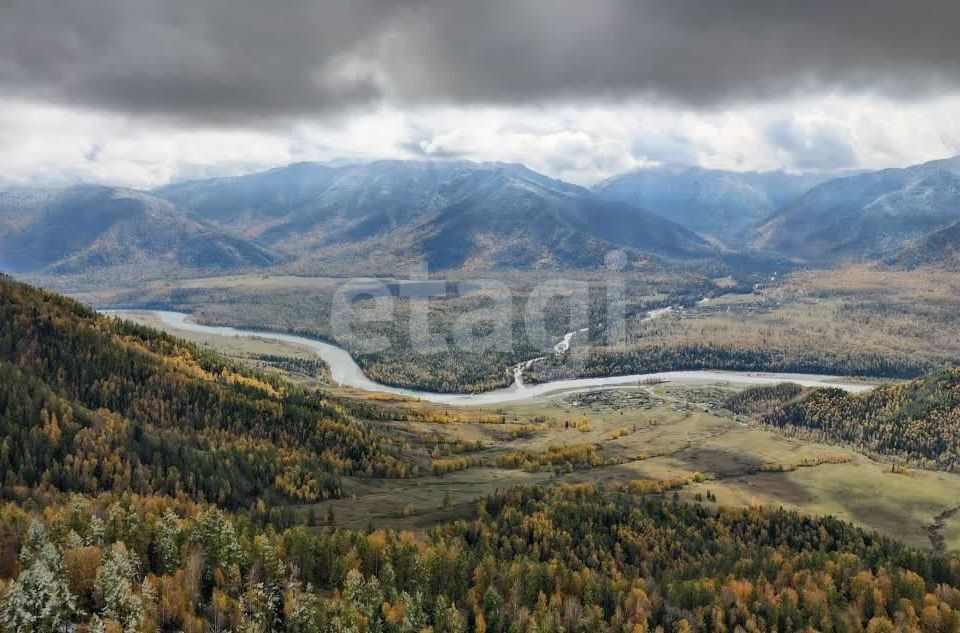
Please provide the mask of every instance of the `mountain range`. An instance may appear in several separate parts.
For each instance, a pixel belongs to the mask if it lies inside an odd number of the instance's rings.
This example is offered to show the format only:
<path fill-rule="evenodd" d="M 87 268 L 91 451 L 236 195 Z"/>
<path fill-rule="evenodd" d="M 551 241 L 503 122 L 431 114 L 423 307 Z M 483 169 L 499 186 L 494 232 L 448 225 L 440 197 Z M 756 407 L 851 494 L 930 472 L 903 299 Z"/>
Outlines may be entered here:
<path fill-rule="evenodd" d="M 148 192 L 105 186 L 80 186 L 57 190 L 14 190 L 0 194 L 0 269 L 20 274 L 51 275 L 89 275 L 103 271 L 133 273 L 139 270 L 166 275 L 268 269 L 283 264 L 289 272 L 350 274 L 355 272 L 402 271 L 423 260 L 432 270 L 455 269 L 599 267 L 611 250 L 622 250 L 628 263 L 643 265 L 664 260 L 696 261 L 724 256 L 717 248 L 699 235 L 655 214 L 618 202 L 605 200 L 586 189 L 538 174 L 520 165 L 500 163 L 385 161 L 365 164 L 335 166 L 313 163 L 300 163 L 248 176 L 179 183 Z"/>
<path fill-rule="evenodd" d="M 305 261 L 353 261 L 362 264 L 372 256 L 382 265 L 419 257 L 432 269 L 522 267 L 588 267 L 602 265 L 607 251 L 620 248 L 641 259 L 646 255 L 683 258 L 716 256 L 716 249 L 693 232 L 652 213 L 618 202 L 605 200 L 583 188 L 544 176 L 518 164 L 465 162 L 383 161 L 366 164 L 334 167 L 304 162 L 250 177 L 186 183 L 162 188 L 153 193 L 186 208 L 195 215 Z"/>
<path fill-rule="evenodd" d="M 830 180 L 813 188 L 763 222 L 757 229 L 753 246 L 806 263 L 826 265 L 883 258 L 898 250 L 918 246 L 927 235 L 960 221 L 960 156 L 899 169 L 889 169 Z M 958 233 L 941 234 L 939 248 L 956 246 Z"/>
<path fill-rule="evenodd" d="M 738 243 L 747 238 L 754 226 L 808 190 L 831 177 L 824 174 L 793 174 L 783 171 L 757 172 L 738 172 L 705 169 L 691 166 L 663 166 L 642 169 L 613 177 L 597 185 L 593 190 L 602 198 L 627 203 L 654 211 L 693 231 L 715 236 L 730 243 Z"/>
<path fill-rule="evenodd" d="M 932 267 L 955 272 L 960 271 L 960 220 L 914 240 L 906 246 L 897 250 L 882 259 L 885 264 L 900 268 L 913 269 L 921 267 Z"/>
<path fill-rule="evenodd" d="M 254 243 L 218 228 L 187 213 L 170 202 L 141 191 L 103 186 L 77 186 L 59 190 L 17 190 L 0 193 L 0 269 L 14 273 L 83 274 L 105 269 L 147 268 L 157 271 L 180 269 L 195 271 L 237 270 L 275 265 L 282 261 L 282 257 Z"/>
<path fill-rule="evenodd" d="M 81 276 L 106 271 L 132 275 L 141 270 L 158 275 L 273 270 L 306 274 L 343 274 L 405 271 L 423 261 L 433 270 L 602 268 L 610 251 L 620 251 L 627 266 L 756 266 L 789 259 L 801 265 L 830 265 L 851 261 L 883 260 L 901 266 L 934 265 L 955 253 L 960 234 L 960 202 L 960 157 L 904 168 L 852 174 L 837 178 L 781 172 L 738 173 L 689 167 L 657 167 L 624 174 L 589 189 L 544 176 L 516 163 L 455 161 L 381 161 L 358 164 L 299 163 L 251 175 L 176 183 L 147 192 L 92 184 L 55 190 L 17 189 L 0 193 L 0 270 L 20 274 Z"/>

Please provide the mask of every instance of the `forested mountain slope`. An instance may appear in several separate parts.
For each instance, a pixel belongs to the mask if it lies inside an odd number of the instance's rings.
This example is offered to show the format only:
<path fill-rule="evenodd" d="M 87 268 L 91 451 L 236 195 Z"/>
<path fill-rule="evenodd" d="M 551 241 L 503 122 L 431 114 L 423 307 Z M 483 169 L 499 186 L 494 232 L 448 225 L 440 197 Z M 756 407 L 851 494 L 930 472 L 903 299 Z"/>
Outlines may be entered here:
<path fill-rule="evenodd" d="M 276 219 L 310 205 L 342 172 L 343 168 L 312 162 L 302 162 L 250 175 L 207 179 L 175 183 L 155 189 L 152 194 L 196 212 L 205 219 L 224 225 L 256 231 Z"/>
<path fill-rule="evenodd" d="M 960 219 L 960 156 L 899 169 L 888 169 L 831 180 L 814 188 L 769 218 L 757 231 L 756 247 L 782 255 L 817 264 L 828 264 L 875 259 L 885 256 L 930 232 L 938 230 Z"/>
<path fill-rule="evenodd" d="M 794 388 L 759 388 L 741 393 L 731 404 L 735 410 L 757 415 L 766 422 L 787 431 L 830 443 L 844 444 L 875 454 L 895 457 L 925 467 L 954 471 L 960 469 L 960 368 L 948 367 L 928 374 L 919 379 L 897 384 L 883 385 L 874 390 L 858 394 L 849 394 L 837 389 L 818 389 L 798 391 Z"/>
<path fill-rule="evenodd" d="M 385 452 L 377 437 L 324 396 L 307 394 L 279 380 L 262 376 L 159 332 L 97 314 L 76 303 L 0 276 L 0 488 L 5 496 L 17 496 L 30 489 L 182 494 L 231 506 L 248 504 L 259 498 L 311 501 L 341 495 L 338 473 L 404 475 L 405 467 Z"/>
<path fill-rule="evenodd" d="M 890 266 L 905 269 L 930 268 L 955 272 L 960 270 L 960 222 L 956 222 L 943 228 L 923 236 L 899 250 L 884 258 L 883 262 Z"/>

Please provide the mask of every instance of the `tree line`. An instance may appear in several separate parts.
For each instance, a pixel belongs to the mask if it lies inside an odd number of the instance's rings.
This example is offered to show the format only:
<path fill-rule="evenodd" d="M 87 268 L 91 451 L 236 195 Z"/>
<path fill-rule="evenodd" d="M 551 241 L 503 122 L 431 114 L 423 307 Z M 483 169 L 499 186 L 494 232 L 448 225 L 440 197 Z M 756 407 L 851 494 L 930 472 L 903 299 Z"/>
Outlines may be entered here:
<path fill-rule="evenodd" d="M 926 468 L 955 471 L 960 467 L 960 367 L 943 367 L 915 380 L 882 385 L 868 392 L 851 394 L 835 388 L 801 389 L 794 387 L 759 387 L 745 391 L 727 401 L 733 411 L 752 414 L 765 423 L 787 433 L 823 442 L 848 446 L 870 454 L 895 458 L 904 462 Z"/>

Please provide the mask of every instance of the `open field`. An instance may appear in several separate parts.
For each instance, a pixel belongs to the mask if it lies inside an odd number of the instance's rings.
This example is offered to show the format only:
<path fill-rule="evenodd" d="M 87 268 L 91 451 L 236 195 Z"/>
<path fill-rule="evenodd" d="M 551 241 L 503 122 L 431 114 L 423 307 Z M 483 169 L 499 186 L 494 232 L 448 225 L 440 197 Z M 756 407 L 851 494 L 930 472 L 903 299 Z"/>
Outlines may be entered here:
<path fill-rule="evenodd" d="M 936 472 L 912 470 L 905 474 L 892 473 L 890 467 L 862 458 L 848 464 L 828 464 L 787 473 L 760 473 L 750 476 L 735 477 L 694 485 L 683 491 L 685 497 L 711 490 L 720 504 L 729 505 L 747 505 L 751 504 L 774 505 L 818 515 L 833 515 L 898 538 L 912 545 L 930 548 L 931 542 L 929 529 L 938 514 L 956 507 L 960 498 L 960 480 L 955 476 Z M 952 523 L 939 531 L 948 550 L 960 549 L 960 533 Z"/>
<path fill-rule="evenodd" d="M 390 526 L 420 526 L 471 511 L 469 502 L 497 489 L 537 482 L 589 482 L 602 485 L 627 485 L 636 480 L 682 480 L 700 472 L 707 480 L 678 490 L 682 498 L 702 501 L 710 490 L 719 504 L 737 506 L 763 505 L 778 506 L 819 515 L 832 514 L 922 547 L 933 547 L 929 529 L 938 515 L 960 504 L 960 475 L 912 469 L 903 474 L 891 472 L 891 467 L 845 449 L 788 438 L 723 416 L 695 410 L 679 410 L 675 403 L 662 401 L 648 408 L 624 411 L 622 415 L 591 409 L 571 414 L 563 405 L 549 404 L 504 410 L 508 420 L 522 422 L 528 413 L 546 417 L 546 428 L 510 433 L 514 424 L 417 424 L 415 429 L 439 433 L 449 441 L 480 441 L 486 448 L 476 452 L 485 465 L 447 474 L 413 479 L 355 483 L 348 490 L 357 497 L 321 504 L 314 512 L 322 518 L 330 504 L 334 505 L 337 524 L 360 528 L 385 521 Z M 496 467 L 497 456 L 516 451 L 541 452 L 557 446 L 573 447 L 594 443 L 606 466 L 541 468 L 536 473 Z M 938 531 L 947 549 L 960 549 L 960 523 L 953 514 Z M 591 421 L 589 432 L 565 427 L 565 422 L 583 417 Z M 618 429 L 628 429 L 624 435 L 617 436 Z M 413 515 L 402 516 L 407 508 Z"/>

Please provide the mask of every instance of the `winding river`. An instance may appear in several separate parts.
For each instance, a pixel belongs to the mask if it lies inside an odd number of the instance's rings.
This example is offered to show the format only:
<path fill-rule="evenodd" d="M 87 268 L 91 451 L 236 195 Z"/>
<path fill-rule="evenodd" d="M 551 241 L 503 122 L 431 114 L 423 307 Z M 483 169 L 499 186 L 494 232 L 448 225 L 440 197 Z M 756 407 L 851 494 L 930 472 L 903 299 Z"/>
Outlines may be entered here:
<path fill-rule="evenodd" d="M 720 383 L 757 385 L 790 382 L 803 386 L 820 387 L 830 386 L 853 392 L 870 390 L 873 385 L 847 381 L 836 376 L 783 373 L 716 371 L 709 370 L 664 372 L 606 377 L 570 379 L 527 385 L 520 378 L 509 387 L 476 394 L 444 394 L 392 387 L 378 383 L 368 378 L 346 350 L 326 342 L 290 334 L 201 325 L 190 320 L 190 315 L 177 312 L 153 310 L 102 310 L 104 314 L 119 316 L 141 314 L 154 315 L 168 330 L 231 337 L 257 338 L 291 344 L 311 349 L 329 366 L 333 380 L 342 386 L 369 391 L 394 394 L 453 406 L 485 406 L 546 399 L 569 393 L 636 386 L 644 383 L 665 382 L 682 385 L 704 385 Z M 515 377 L 519 377 L 523 368 L 540 359 L 533 359 L 520 364 L 514 368 Z M 569 346 L 571 333 L 555 349 L 562 347 L 564 352 Z"/>

